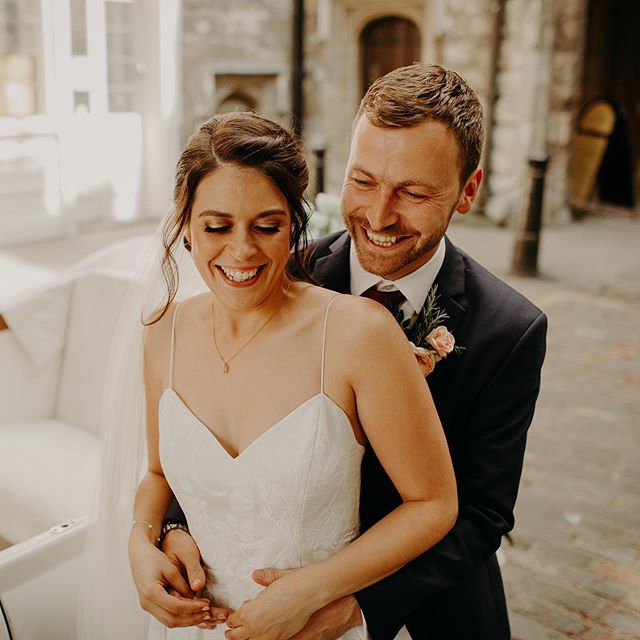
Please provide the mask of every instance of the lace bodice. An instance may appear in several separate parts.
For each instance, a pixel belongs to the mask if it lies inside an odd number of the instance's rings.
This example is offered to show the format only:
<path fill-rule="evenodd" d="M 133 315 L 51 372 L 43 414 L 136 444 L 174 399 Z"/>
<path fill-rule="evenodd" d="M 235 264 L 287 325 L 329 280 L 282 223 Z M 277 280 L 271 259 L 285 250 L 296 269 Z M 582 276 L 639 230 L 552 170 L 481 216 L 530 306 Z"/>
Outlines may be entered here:
<path fill-rule="evenodd" d="M 187 518 L 190 530 L 198 544 L 204 561 L 209 568 L 207 590 L 218 604 L 236 609 L 244 600 L 254 598 L 262 589 L 251 580 L 252 570 L 262 567 L 291 568 L 326 558 L 351 541 L 358 533 L 359 477 L 362 448 L 355 440 L 350 423 L 342 410 L 323 393 L 312 397 L 268 430 L 236 458 L 231 457 L 210 432 L 187 408 L 174 391 L 168 389 L 163 395 L 160 406 L 160 453 L 165 474 Z"/>
<path fill-rule="evenodd" d="M 173 388 L 167 388 L 161 398 L 159 408 L 160 457 L 165 475 L 186 516 L 190 531 L 199 546 L 207 573 L 207 583 L 203 594 L 219 605 L 234 609 L 263 590 L 250 579 L 253 569 L 264 567 L 291 568 L 328 558 L 358 535 L 359 520 L 360 466 L 364 449 L 356 440 L 348 416 L 324 391 L 322 381 L 320 392 L 299 405 L 290 413 L 267 430 L 234 459 L 206 426 L 194 415 Z M 192 631 L 165 630 L 167 637 L 197 638 L 199 630 L 191 627 Z M 358 638 L 360 634 L 353 630 L 345 638 Z M 216 630 L 223 639 L 223 625 Z M 206 631 L 202 637 L 217 637 Z M 322 363 L 324 369 L 324 337 Z"/>

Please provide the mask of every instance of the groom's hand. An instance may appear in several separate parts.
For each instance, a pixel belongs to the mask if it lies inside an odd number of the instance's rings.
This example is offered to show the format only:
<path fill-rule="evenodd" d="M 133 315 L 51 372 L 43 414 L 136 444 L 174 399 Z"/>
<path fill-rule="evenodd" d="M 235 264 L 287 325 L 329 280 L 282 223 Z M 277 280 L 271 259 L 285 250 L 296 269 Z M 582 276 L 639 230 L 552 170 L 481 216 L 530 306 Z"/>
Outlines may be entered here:
<path fill-rule="evenodd" d="M 360 608 L 354 596 L 349 595 L 331 603 L 313 614 L 304 628 L 293 636 L 290 640 L 337 640 L 349 630 L 362 624 L 362 617 Z M 255 582 L 263 586 L 267 586 L 281 577 L 295 570 L 281 570 L 269 568 L 254 571 L 252 577 Z"/>
<path fill-rule="evenodd" d="M 194 539 L 186 531 L 179 529 L 172 529 L 164 535 L 161 545 L 161 549 L 170 561 L 186 579 L 186 592 L 168 592 L 172 595 L 183 600 L 187 598 L 194 599 L 196 593 L 204 587 L 206 578 L 201 559 L 199 549 Z M 208 612 L 210 618 L 199 622 L 198 626 L 211 629 L 215 628 L 216 624 L 222 623 L 230 614 L 229 610 L 211 606 Z"/>
<path fill-rule="evenodd" d="M 202 566 L 200 553 L 197 545 L 192 537 L 186 531 L 179 529 L 171 529 L 162 539 L 161 549 L 171 562 L 180 569 L 184 569 L 191 591 L 195 593 L 204 587 L 206 578 L 204 570 Z M 178 589 L 182 596 L 186 596 L 193 595 L 193 593 L 185 593 Z"/>

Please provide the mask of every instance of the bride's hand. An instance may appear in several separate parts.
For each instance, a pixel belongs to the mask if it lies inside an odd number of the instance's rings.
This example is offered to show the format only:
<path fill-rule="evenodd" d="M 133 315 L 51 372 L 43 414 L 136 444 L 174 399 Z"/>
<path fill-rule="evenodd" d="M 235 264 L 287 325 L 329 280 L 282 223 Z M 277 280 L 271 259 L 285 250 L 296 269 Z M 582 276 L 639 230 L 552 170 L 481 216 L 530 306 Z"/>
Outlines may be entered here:
<path fill-rule="evenodd" d="M 229 616 L 226 623 L 229 628 L 225 633 L 228 640 L 288 640 L 305 626 L 314 612 L 322 605 L 314 601 L 314 591 L 302 589 L 297 581 L 292 580 L 294 571 L 288 575 L 273 583 L 263 591 L 253 600 L 244 602 L 240 608 Z"/>
<path fill-rule="evenodd" d="M 221 612 L 211 608 L 208 600 L 201 598 L 195 598 L 180 570 L 166 555 L 151 543 L 144 533 L 133 530 L 129 540 L 129 555 L 132 575 L 139 595 L 141 607 L 169 628 L 203 624 L 210 625 L 215 619 L 215 614 Z"/>

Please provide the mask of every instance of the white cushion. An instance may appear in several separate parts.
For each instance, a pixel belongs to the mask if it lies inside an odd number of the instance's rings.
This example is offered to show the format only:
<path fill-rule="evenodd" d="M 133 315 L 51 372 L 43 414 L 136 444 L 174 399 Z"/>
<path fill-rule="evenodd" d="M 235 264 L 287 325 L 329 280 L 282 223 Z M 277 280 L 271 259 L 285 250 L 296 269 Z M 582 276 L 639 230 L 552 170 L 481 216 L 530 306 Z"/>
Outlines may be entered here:
<path fill-rule="evenodd" d="M 57 420 L 23 421 L 0 427 L 0 536 L 12 543 L 19 542 L 44 531 L 57 523 L 88 514 L 95 494 L 100 460 L 100 445 L 97 437 L 86 431 Z"/>
<path fill-rule="evenodd" d="M 50 418 L 53 414 L 57 399 L 61 355 L 40 366 L 36 365 L 24 350 L 11 330 L 0 332 L 0 425 L 15 421 Z"/>
<path fill-rule="evenodd" d="M 64 347 L 67 327 L 67 317 L 71 284 L 64 282 L 56 286 L 32 293 L 3 310 L 3 316 L 11 332 L 35 365 L 40 366 L 46 364 L 61 353 Z"/>
<path fill-rule="evenodd" d="M 84 275 L 75 282 L 72 292 L 68 316 L 67 340 L 64 353 L 60 380 L 58 401 L 55 413 L 57 419 L 79 426 L 98 435 L 105 373 L 113 336 L 124 298 L 130 284 L 129 279 L 94 273 Z"/>

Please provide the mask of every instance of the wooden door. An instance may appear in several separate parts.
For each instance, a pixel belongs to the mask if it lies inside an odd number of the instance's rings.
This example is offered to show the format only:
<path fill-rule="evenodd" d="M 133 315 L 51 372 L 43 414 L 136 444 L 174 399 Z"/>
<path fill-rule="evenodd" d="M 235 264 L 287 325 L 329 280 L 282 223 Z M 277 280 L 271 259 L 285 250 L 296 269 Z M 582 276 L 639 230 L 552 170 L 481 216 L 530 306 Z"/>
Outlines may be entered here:
<path fill-rule="evenodd" d="M 419 30 L 413 22 L 405 18 L 393 17 L 385 17 L 371 22 L 362 31 L 360 44 L 361 58 L 361 78 L 363 95 L 371 84 L 378 78 L 395 69 L 419 61 L 421 47 Z"/>

